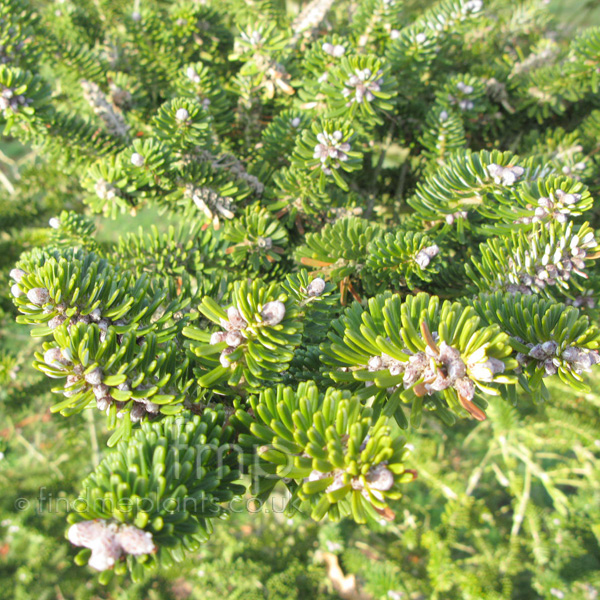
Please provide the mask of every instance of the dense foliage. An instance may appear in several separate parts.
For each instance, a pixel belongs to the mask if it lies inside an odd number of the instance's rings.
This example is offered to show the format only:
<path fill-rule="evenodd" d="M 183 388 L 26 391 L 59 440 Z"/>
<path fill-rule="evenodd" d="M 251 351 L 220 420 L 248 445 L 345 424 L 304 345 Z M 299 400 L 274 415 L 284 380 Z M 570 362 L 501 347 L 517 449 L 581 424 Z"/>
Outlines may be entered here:
<path fill-rule="evenodd" d="M 54 439 L 42 455 L 19 433 L 15 439 L 32 455 L 32 465 L 7 468 L 6 481 L 23 480 L 32 497 L 9 498 L 21 512 L 3 523 L 9 533 L 4 551 L 31 585 L 39 555 L 17 559 L 28 538 L 61 528 L 52 512 L 68 512 L 67 539 L 78 548 L 74 562 L 94 568 L 109 594 L 175 593 L 177 574 L 190 577 L 202 558 L 202 597 L 263 597 L 512 598 L 597 598 L 600 551 L 598 404 L 585 379 L 600 360 L 598 218 L 600 107 L 600 27 L 557 36 L 544 1 L 449 0 L 433 3 L 387 0 L 314 0 L 297 7 L 277 0 L 142 2 L 0 0 L 0 124 L 7 155 L 0 195 L 2 332 L 20 343 L 0 347 L 6 439 L 13 440 L 14 418 L 38 425 L 51 417 Z M 48 488 L 65 492 L 66 510 L 48 507 L 39 461 L 46 461 L 57 478 Z M 258 526 L 280 554 L 269 561 L 258 542 L 235 537 Z M 79 575 L 61 582 L 48 575 L 46 584 L 81 594 Z M 63 571 L 67 541 L 48 550 L 48 568 L 57 561 Z M 339 563 L 363 582 L 340 578 Z M 265 512 L 249 525 L 240 512 Z M 290 534 L 306 539 L 283 551 Z"/>

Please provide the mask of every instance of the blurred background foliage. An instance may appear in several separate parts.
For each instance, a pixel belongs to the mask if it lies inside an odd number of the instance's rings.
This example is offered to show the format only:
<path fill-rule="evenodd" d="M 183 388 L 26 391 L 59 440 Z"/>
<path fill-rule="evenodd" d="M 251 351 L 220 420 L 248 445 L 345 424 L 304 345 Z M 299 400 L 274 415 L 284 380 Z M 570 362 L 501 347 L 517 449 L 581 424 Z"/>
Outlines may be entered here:
<path fill-rule="evenodd" d="M 300 517 L 289 519 L 277 510 L 277 500 L 254 513 L 238 512 L 220 526 L 205 547 L 186 562 L 138 584 L 114 581 L 107 587 L 100 586 L 90 570 L 78 568 L 72 560 L 76 550 L 64 542 L 66 503 L 76 497 L 78 483 L 99 459 L 105 433 L 92 417 L 66 420 L 49 415 L 51 382 L 30 367 L 34 345 L 26 330 L 14 324 L 12 306 L 3 294 L 0 298 L 0 488 L 0 599 L 158 599 L 249 600 L 269 599 L 510 600 L 595 600 L 600 592 L 600 376 L 590 382 L 594 392 L 578 399 L 554 385 L 549 403 L 536 407 L 526 398 L 520 398 L 518 412 L 504 402 L 491 403 L 492 418 L 482 424 L 465 421 L 445 431 L 433 419 L 418 431 L 408 431 L 420 477 L 406 498 L 396 503 L 396 521 L 360 526 L 347 522 L 319 525 Z M 0 139 L 0 194 L 6 199 L 18 177 L 22 194 L 18 203 L 0 203 L 9 212 L 0 215 L 0 285 L 6 288 L 8 268 L 23 250 L 46 242 L 48 219 L 64 209 L 81 210 L 77 198 L 47 171 L 34 154 L 11 139 Z M 583 26 L 600 24 L 600 0 L 551 0 L 550 5 L 564 36 Z M 165 219 L 150 210 L 134 217 L 122 217 L 116 222 L 97 219 L 100 240 L 114 240 L 123 232 L 156 223 L 166 229 Z"/>

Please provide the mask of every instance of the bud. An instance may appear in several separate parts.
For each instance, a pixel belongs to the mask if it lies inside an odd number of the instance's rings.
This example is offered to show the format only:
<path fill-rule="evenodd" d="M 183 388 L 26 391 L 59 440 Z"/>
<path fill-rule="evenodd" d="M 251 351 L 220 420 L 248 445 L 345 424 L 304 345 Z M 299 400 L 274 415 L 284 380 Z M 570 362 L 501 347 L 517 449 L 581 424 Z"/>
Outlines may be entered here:
<path fill-rule="evenodd" d="M 488 362 L 492 371 L 494 374 L 499 373 L 503 373 L 505 370 L 505 365 L 503 361 L 499 359 L 491 357 L 492 358 L 488 358 Z"/>
<path fill-rule="evenodd" d="M 77 395 L 81 391 L 81 387 L 77 385 L 79 379 L 75 376 L 69 375 L 65 384 L 64 388 L 63 393 L 65 397 L 72 397 Z M 75 387 L 78 389 L 70 389 Z"/>
<path fill-rule="evenodd" d="M 27 297 L 34 305 L 41 306 L 49 302 L 50 298 L 49 291 L 45 288 L 31 288 L 27 293 Z"/>
<path fill-rule="evenodd" d="M 556 342 L 552 341 L 547 341 L 542 344 L 541 347 L 543 351 L 547 356 L 551 356 L 555 354 L 558 348 L 558 344 Z"/>
<path fill-rule="evenodd" d="M 537 360 L 543 360 L 547 357 L 546 353 L 543 349 L 541 344 L 538 344 L 531 348 L 528 355 Z"/>
<path fill-rule="evenodd" d="M 116 534 L 116 538 L 124 551 L 128 554 L 139 555 L 152 553 L 156 550 L 151 533 L 143 530 L 131 525 L 121 525 Z"/>
<path fill-rule="evenodd" d="M 93 370 L 86 374 L 84 376 L 85 381 L 91 385 L 94 386 L 101 384 L 103 379 L 103 374 L 101 368 L 96 367 Z"/>
<path fill-rule="evenodd" d="M 229 347 L 225 349 L 224 349 L 220 356 L 219 360 L 222 367 L 227 368 L 231 366 L 231 360 L 229 359 L 229 355 L 233 353 L 234 349 Z"/>
<path fill-rule="evenodd" d="M 104 384 L 101 383 L 93 386 L 93 392 L 96 398 L 102 398 L 108 395 L 109 395 L 109 387 Z"/>
<path fill-rule="evenodd" d="M 26 275 L 26 272 L 21 269 L 15 268 L 10 271 L 10 276 L 13 280 L 17 282 L 17 283 L 21 281 L 22 277 Z"/>
<path fill-rule="evenodd" d="M 78 546 L 90 547 L 94 542 L 97 539 L 103 535 L 105 527 L 105 522 L 100 520 L 95 520 L 93 521 L 85 521 L 74 524 L 70 527 L 67 535 L 70 542 L 75 545 Z"/>
<path fill-rule="evenodd" d="M 240 312 L 236 307 L 233 306 L 228 308 L 227 313 L 228 319 L 232 329 L 243 329 L 247 326 L 247 322 L 243 317 Z"/>
<path fill-rule="evenodd" d="M 284 303 L 280 301 L 273 301 L 265 304 L 261 312 L 261 316 L 265 325 L 274 326 L 282 322 L 285 316 L 286 312 Z"/>
<path fill-rule="evenodd" d="M 332 483 L 327 487 L 325 491 L 329 493 L 333 492 L 345 486 L 344 477 L 344 472 L 340 470 L 336 470 L 334 473 L 334 479 Z"/>
<path fill-rule="evenodd" d="M 144 404 L 147 412 L 150 413 L 155 414 L 159 412 L 160 406 L 157 404 L 148 400 L 149 399 L 144 399 Z"/>
<path fill-rule="evenodd" d="M 213 345 L 221 343 L 225 341 L 226 339 L 226 335 L 228 335 L 224 332 L 214 332 L 211 336 L 210 340 L 210 344 Z"/>
<path fill-rule="evenodd" d="M 136 152 L 132 154 L 131 159 L 130 159 L 132 164 L 137 167 L 141 167 L 143 166 L 145 162 L 145 158 L 140 154 Z"/>
<path fill-rule="evenodd" d="M 420 268 L 423 269 L 427 268 L 427 267 L 430 263 L 430 257 L 426 255 L 423 251 L 420 251 L 415 257 L 415 261 Z"/>
<path fill-rule="evenodd" d="M 463 377 L 465 378 L 457 379 L 454 383 L 454 387 L 459 394 L 463 398 L 468 401 L 472 401 L 475 393 L 475 388 L 474 383 L 467 377 Z"/>
<path fill-rule="evenodd" d="M 408 389 L 421 378 L 423 371 L 427 368 L 429 361 L 425 353 L 420 352 L 410 357 L 409 362 L 405 370 L 403 380 L 404 387 Z"/>
<path fill-rule="evenodd" d="M 370 468 L 366 476 L 366 480 L 370 488 L 372 488 L 381 491 L 387 491 L 391 489 L 394 483 L 394 478 L 393 473 L 382 463 Z"/>
<path fill-rule="evenodd" d="M 369 371 L 373 372 L 376 371 L 380 370 L 384 368 L 384 362 L 381 356 L 374 356 L 369 359 L 367 364 Z"/>
<path fill-rule="evenodd" d="M 66 317 L 62 315 L 57 315 L 51 319 L 48 323 L 48 325 L 51 329 L 55 329 L 59 327 L 66 321 Z"/>
<path fill-rule="evenodd" d="M 225 340 L 229 347 L 235 347 L 239 346 L 243 342 L 244 338 L 239 331 L 232 331 L 227 334 Z"/>
<path fill-rule="evenodd" d="M 49 365 L 56 366 L 60 366 L 68 364 L 68 362 L 63 356 L 60 349 L 55 347 L 48 350 L 44 353 L 44 362 Z"/>
<path fill-rule="evenodd" d="M 421 251 L 422 252 L 430 258 L 433 258 L 438 255 L 439 251 L 440 251 L 439 247 L 435 244 L 431 245 L 431 246 L 423 248 Z"/>
<path fill-rule="evenodd" d="M 557 368 L 554 364 L 552 360 L 545 360 L 543 364 L 545 371 L 547 376 L 551 376 L 556 374 L 557 372 Z"/>
<path fill-rule="evenodd" d="M 181 108 L 176 111 L 175 117 L 177 121 L 186 121 L 189 117 L 189 113 L 185 108 Z"/>
<path fill-rule="evenodd" d="M 146 413 L 146 408 L 144 404 L 139 402 L 134 402 L 134 403 L 130 411 L 130 418 L 132 422 L 139 422 L 143 418 Z"/>
<path fill-rule="evenodd" d="M 104 397 L 96 399 L 96 403 L 97 409 L 103 412 L 107 410 L 109 407 L 111 403 L 112 399 L 109 395 Z"/>
<path fill-rule="evenodd" d="M 345 53 L 345 47 L 341 45 L 338 45 L 334 46 L 332 51 L 331 53 L 334 57 L 339 58 L 341 58 Z"/>
<path fill-rule="evenodd" d="M 316 278 L 311 281 L 307 287 L 307 296 L 312 297 L 320 296 L 323 292 L 326 286 L 325 281 L 321 278 Z"/>

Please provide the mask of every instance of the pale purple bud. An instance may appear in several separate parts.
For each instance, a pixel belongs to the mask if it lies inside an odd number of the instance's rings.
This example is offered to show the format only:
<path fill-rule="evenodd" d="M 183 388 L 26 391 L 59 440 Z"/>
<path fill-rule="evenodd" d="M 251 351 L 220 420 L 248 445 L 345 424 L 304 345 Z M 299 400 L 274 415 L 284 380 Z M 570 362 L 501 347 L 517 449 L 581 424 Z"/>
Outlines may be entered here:
<path fill-rule="evenodd" d="M 261 316 L 265 325 L 274 326 L 282 322 L 286 313 L 286 309 L 284 303 L 280 301 L 273 301 L 265 304 L 261 312 Z"/>
<path fill-rule="evenodd" d="M 29 301 L 38 306 L 42 306 L 50 301 L 50 297 L 49 292 L 46 288 L 38 288 L 31 288 L 27 293 L 27 297 Z"/>
<path fill-rule="evenodd" d="M 321 278 L 316 278 L 311 281 L 307 287 L 307 295 L 310 297 L 316 297 L 321 295 L 325 289 L 326 285 L 325 281 Z"/>

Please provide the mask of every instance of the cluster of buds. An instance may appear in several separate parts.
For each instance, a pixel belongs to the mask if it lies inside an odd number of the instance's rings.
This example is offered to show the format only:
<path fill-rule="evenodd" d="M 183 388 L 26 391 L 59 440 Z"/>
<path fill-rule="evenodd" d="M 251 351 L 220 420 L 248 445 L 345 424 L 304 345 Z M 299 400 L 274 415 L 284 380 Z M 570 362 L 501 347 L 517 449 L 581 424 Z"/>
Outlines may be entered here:
<path fill-rule="evenodd" d="M 481 11 L 483 7 L 483 0 L 469 0 L 463 4 L 462 8 L 462 12 L 465 14 L 473 13 L 477 13 Z"/>
<path fill-rule="evenodd" d="M 561 170 L 563 174 L 572 177 L 576 179 L 581 179 L 576 172 L 580 172 L 586 170 L 586 163 L 582 161 L 575 163 L 572 167 L 568 165 L 564 165 Z M 581 146 L 578 147 L 581 149 Z"/>
<path fill-rule="evenodd" d="M 336 58 L 340 58 L 344 55 L 346 50 L 344 46 L 340 45 L 334 45 L 328 42 L 327 42 L 322 45 L 322 50 L 327 54 Z"/>
<path fill-rule="evenodd" d="M 189 66 L 186 70 L 186 75 L 191 82 L 197 85 L 201 84 L 201 78 L 193 66 Z M 199 98 L 201 102 L 200 102 L 203 109 L 207 111 L 210 106 L 211 102 L 209 98 Z M 200 93 L 196 96 L 201 95 Z"/>
<path fill-rule="evenodd" d="M 437 344 L 438 332 L 430 333 L 424 322 L 421 327 L 427 345 L 425 349 L 409 356 L 408 362 L 399 361 L 384 353 L 380 356 L 372 356 L 366 365 L 370 372 L 387 369 L 392 376 L 403 374 L 402 384 L 405 389 L 412 389 L 419 396 L 430 395 L 453 386 L 457 393 L 462 405 L 473 417 L 479 420 L 485 419 L 485 414 L 472 402 L 475 392 L 474 380 L 489 383 L 493 381 L 495 375 L 504 372 L 505 366 L 501 360 L 487 356 L 484 347 L 469 355 L 466 364 L 459 351 L 444 342 Z M 408 350 L 403 351 L 410 354 Z"/>
<path fill-rule="evenodd" d="M 121 557 L 126 554 L 137 556 L 154 553 L 156 549 L 151 533 L 138 528 L 132 525 L 119 524 L 102 519 L 98 519 L 91 521 L 83 521 L 72 525 L 68 532 L 68 539 L 72 544 L 91 549 L 92 553 L 88 563 L 94 569 L 101 571 L 112 568 Z"/>
<path fill-rule="evenodd" d="M 67 349 L 62 349 L 55 347 L 47 350 L 44 354 L 44 362 L 48 365 L 63 371 L 66 376 L 66 381 L 63 392 L 65 397 L 72 397 L 91 389 L 96 400 L 96 407 L 103 412 L 107 411 L 114 402 L 118 410 L 117 416 L 122 419 L 127 402 L 115 402 L 110 392 L 110 387 L 103 383 L 104 375 L 102 371 L 98 366 L 86 374 L 82 364 L 74 364 L 71 352 Z M 54 303 L 47 288 L 30 288 L 26 294 L 29 301 L 37 307 L 43 307 L 46 312 L 58 312 L 47 323 L 48 327 L 55 329 L 66 324 L 68 331 L 74 325 L 81 323 L 88 325 L 96 324 L 100 330 L 99 337 L 101 342 L 105 341 L 109 326 L 113 324 L 112 320 L 102 315 L 100 308 L 96 308 L 89 313 L 84 315 L 77 310 L 70 316 L 66 315 L 67 307 L 64 302 Z M 154 414 L 158 413 L 159 406 L 147 398 L 135 398 L 130 411 L 130 417 L 133 422 L 140 421 L 147 413 Z M 16 281 L 11 290 L 13 296 L 20 297 L 25 294 L 18 284 L 26 274 L 22 269 L 13 269 L 9 275 Z M 119 391 L 130 391 L 130 385 L 126 382 L 116 386 Z M 116 321 L 115 324 L 122 325 L 123 321 Z M 136 390 L 144 389 L 141 385 Z"/>
<path fill-rule="evenodd" d="M 448 225 L 450 225 L 454 224 L 455 220 L 458 219 L 467 219 L 468 217 L 468 212 L 466 211 L 457 211 L 457 212 L 445 215 L 445 220 Z"/>
<path fill-rule="evenodd" d="M 521 217 L 514 222 L 528 224 L 538 222 L 547 219 L 553 219 L 560 223 L 566 223 L 569 217 L 572 213 L 573 206 L 581 200 L 581 194 L 565 192 L 558 188 L 553 195 L 552 192 L 549 197 L 542 197 L 538 199 L 538 204 L 532 217 Z M 528 208 L 533 208 L 529 205 Z"/>
<path fill-rule="evenodd" d="M 10 276 L 15 282 L 11 288 L 11 293 L 13 297 L 18 298 L 24 295 L 23 291 L 18 284 L 21 280 L 27 273 L 21 269 L 15 268 L 10 271 Z M 43 292 L 39 299 L 44 300 Z M 46 301 L 50 300 L 49 299 L 49 292 L 48 297 Z"/>
<path fill-rule="evenodd" d="M 461 96 L 460 99 L 450 95 L 449 99 L 452 104 L 458 104 L 459 108 L 464 111 L 473 109 L 474 105 L 473 101 L 463 96 L 468 96 L 473 93 L 474 90 L 473 86 L 466 84 L 460 80 L 456 85 L 457 90 L 460 92 Z"/>
<path fill-rule="evenodd" d="M 82 365 L 73 365 L 65 356 L 68 352 L 53 347 L 45 353 L 44 360 L 48 365 L 57 366 L 64 365 L 65 370 L 70 371 L 65 384 L 64 395 L 70 398 L 89 389 L 93 392 L 98 410 L 108 413 L 110 406 L 114 403 L 117 409 L 117 418 L 123 418 L 127 402 L 115 401 L 111 393 L 111 388 L 104 383 L 104 372 L 98 367 L 85 374 Z M 130 409 L 130 418 L 132 422 L 138 422 L 147 414 L 157 414 L 160 406 L 146 398 L 135 398 Z M 131 390 L 130 385 L 125 382 L 116 386 L 117 390 L 127 392 Z M 139 385 L 136 390 L 143 390 L 144 386 Z"/>
<path fill-rule="evenodd" d="M 461 3 L 457 3 L 455 9 L 447 15 L 441 14 L 436 15 L 436 20 L 430 24 L 430 30 L 440 32 L 445 31 L 451 31 L 458 22 L 462 22 L 467 16 L 480 12 L 483 6 L 483 0 L 467 0 L 467 2 Z"/>
<path fill-rule="evenodd" d="M 513 74 L 523 74 L 535 69 L 537 69 L 546 64 L 557 56 L 560 50 L 558 44 L 553 44 L 552 46 L 548 46 L 542 49 L 540 52 L 532 53 L 521 61 L 516 63 L 513 67 Z"/>
<path fill-rule="evenodd" d="M 521 178 L 525 171 L 523 167 L 517 165 L 504 167 L 494 163 L 492 163 L 486 167 L 489 174 L 497 185 L 512 186 Z"/>
<path fill-rule="evenodd" d="M 186 75 L 192 82 L 197 84 L 201 83 L 201 79 L 197 72 L 196 71 L 193 66 L 189 66 L 186 70 Z"/>
<path fill-rule="evenodd" d="M 231 364 L 229 357 L 246 339 L 245 330 L 248 324 L 240 312 L 235 306 L 230 306 L 227 311 L 227 319 L 221 318 L 220 322 L 225 331 L 223 332 L 216 332 L 211 335 L 210 344 L 213 345 L 225 342 L 228 346 L 222 352 L 220 356 L 220 364 L 227 369 Z"/>
<path fill-rule="evenodd" d="M 262 33 L 262 28 L 246 32 L 242 31 L 240 35 L 243 41 L 250 46 L 256 48 L 260 47 L 264 39 Z"/>
<path fill-rule="evenodd" d="M 384 81 L 381 76 L 383 71 L 379 70 L 375 76 L 369 68 L 363 69 L 356 69 L 354 74 L 345 82 L 345 86 L 342 92 L 345 97 L 350 99 L 345 106 L 351 106 L 353 102 L 362 103 L 365 99 L 368 103 L 375 99 L 373 92 L 379 92 Z"/>
<path fill-rule="evenodd" d="M 394 376 L 403 373 L 406 367 L 406 363 L 393 358 L 385 353 L 383 353 L 379 356 L 373 356 L 368 360 L 367 367 L 370 372 L 375 372 L 387 369 L 389 369 L 390 375 Z"/>
<path fill-rule="evenodd" d="M 597 247 L 593 232 L 588 232 L 581 240 L 578 235 L 570 236 L 571 228 L 569 227 L 565 233 L 555 245 L 547 244 L 541 257 L 537 253 L 525 250 L 522 255 L 518 254 L 508 260 L 509 271 L 507 292 L 536 293 L 550 285 L 563 284 L 570 279 L 573 272 L 587 279 L 585 268 L 585 261 L 588 249 Z"/>
<path fill-rule="evenodd" d="M 63 302 L 57 303 L 51 298 L 48 288 L 36 287 L 28 290 L 26 294 L 28 300 L 34 305 L 38 307 L 43 307 L 44 313 L 50 313 L 55 311 L 58 313 L 48 321 L 47 325 L 52 329 L 56 329 L 66 323 L 69 330 L 73 324 L 82 323 L 88 324 L 96 323 L 100 330 L 100 340 L 104 342 L 109 326 L 113 323 L 110 319 L 102 317 L 100 309 L 96 308 L 88 314 L 84 315 L 77 310 L 69 317 L 66 316 L 67 305 Z M 12 295 L 16 298 L 22 297 L 25 293 L 18 284 L 27 273 L 21 269 L 16 268 L 11 270 L 10 277 L 16 282 L 11 288 Z M 59 225 L 57 220 L 51 218 L 51 226 L 55 227 Z"/>
<path fill-rule="evenodd" d="M 110 201 L 119 196 L 119 189 L 112 184 L 101 178 L 96 182 L 94 186 L 94 190 L 97 196 L 102 200 Z"/>
<path fill-rule="evenodd" d="M 25 46 L 25 41 L 20 41 L 11 48 L 12 52 L 9 51 L 4 45 L 0 44 L 0 64 L 7 64 L 11 62 L 17 58 L 17 53 L 21 53 Z"/>
<path fill-rule="evenodd" d="M 186 197 L 191 198 L 195 205 L 210 219 L 218 223 L 219 214 L 227 219 L 233 219 L 234 215 L 233 199 L 229 197 L 222 197 L 209 187 L 196 187 L 192 184 L 187 184 L 184 193 Z"/>
<path fill-rule="evenodd" d="M 324 473 L 314 469 L 306 479 L 304 480 L 308 482 L 321 480 L 327 478 L 333 477 L 333 481 L 325 490 L 326 493 L 332 493 L 344 487 L 349 484 L 353 490 L 360 491 L 365 498 L 370 501 L 369 492 L 379 500 L 383 501 L 384 497 L 382 493 L 390 490 L 394 484 L 394 475 L 385 462 L 383 462 L 371 467 L 364 478 L 364 482 L 360 477 L 354 477 L 350 478 L 344 470 L 338 469 Z"/>
<path fill-rule="evenodd" d="M 567 369 L 577 374 L 590 371 L 591 367 L 596 364 L 600 363 L 600 353 L 596 350 L 590 350 L 584 349 L 571 345 L 565 347 L 552 340 L 537 344 L 527 343 L 529 350 L 528 354 L 521 353 L 517 353 L 516 358 L 521 366 L 528 366 L 532 360 L 536 362 L 536 366 L 544 369 L 544 377 L 555 375 L 559 368 Z"/>
<path fill-rule="evenodd" d="M 409 363 L 404 372 L 403 383 L 406 389 L 411 387 L 418 396 L 428 395 L 453 387 L 457 393 L 459 401 L 471 416 L 478 420 L 483 420 L 487 417 L 484 412 L 472 402 L 475 392 L 475 381 L 491 382 L 496 374 L 503 372 L 505 367 L 502 361 L 486 355 L 485 349 L 481 349 L 469 356 L 466 364 L 462 357 L 460 351 L 444 342 L 437 344 L 436 340 L 437 336 L 431 334 L 426 323 L 422 321 L 421 326 L 422 335 L 426 343 L 425 352 L 419 352 L 409 358 Z"/>
<path fill-rule="evenodd" d="M 72 325 L 79 323 L 86 323 L 84 324 L 96 323 L 100 330 L 100 341 L 104 341 L 109 327 L 112 323 L 111 319 L 103 317 L 99 308 L 94 309 L 89 314 L 83 315 L 78 309 L 68 318 L 66 314 L 67 307 L 64 302 L 56 303 L 51 297 L 48 288 L 36 287 L 28 290 L 26 294 L 29 301 L 34 305 L 38 307 L 44 307 L 44 312 L 49 313 L 56 311 L 58 313 L 48 321 L 47 325 L 52 329 L 56 329 L 66 323 L 69 330 Z M 27 273 L 21 269 L 16 268 L 11 270 L 10 275 L 12 279 L 16 282 L 11 288 L 11 292 L 14 297 L 18 298 L 25 295 L 19 284 L 22 279 Z M 56 227 L 60 224 L 57 219 L 51 219 L 51 226 Z"/>
<path fill-rule="evenodd" d="M 424 248 L 419 251 L 414 258 L 415 261 L 420 268 L 424 269 L 428 267 L 432 259 L 438 255 L 439 251 L 439 247 L 435 244 Z"/>
<path fill-rule="evenodd" d="M 567 193 L 560 189 L 556 189 L 554 196 L 552 193 L 549 197 L 542 197 L 538 199 L 538 206 L 535 210 L 535 213 L 532 222 L 536 222 L 550 217 L 561 223 L 566 223 L 571 214 L 573 205 L 577 204 L 581 199 L 581 194 L 573 193 Z"/>
<path fill-rule="evenodd" d="M 587 290 L 579 296 L 577 296 L 573 299 L 568 298 L 564 300 L 566 304 L 571 305 L 576 308 L 581 308 L 594 309 L 596 306 L 596 302 L 593 296 L 593 290 Z"/>
<path fill-rule="evenodd" d="M 7 87 L 2 87 L 0 94 L 0 109 L 3 113 L 4 117 L 8 117 L 10 113 L 17 113 L 21 107 L 29 105 L 31 101 L 21 94 L 15 94 L 14 89 Z"/>
<path fill-rule="evenodd" d="M 234 306 L 230 306 L 227 311 L 227 319 L 221 318 L 220 323 L 222 327 L 225 331 L 215 332 L 211 335 L 210 342 L 211 345 L 219 344 L 224 342 L 228 345 L 222 352 L 220 356 L 220 363 L 224 368 L 228 368 L 232 363 L 229 356 L 234 353 L 239 346 L 246 341 L 247 337 L 246 330 L 249 324 L 242 315 L 240 311 Z M 285 317 L 286 309 L 283 302 L 278 300 L 265 303 L 260 312 L 260 318 L 259 325 L 268 326 L 275 326 L 282 322 Z"/>
<path fill-rule="evenodd" d="M 346 153 L 351 150 L 351 145 L 347 142 L 343 142 L 343 133 L 338 130 L 329 135 L 327 132 L 318 133 L 317 137 L 318 143 L 314 148 L 313 158 L 321 160 L 321 168 L 327 174 L 332 174 L 329 165 L 335 168 L 339 168 L 339 163 L 347 161 L 348 157 Z"/>

